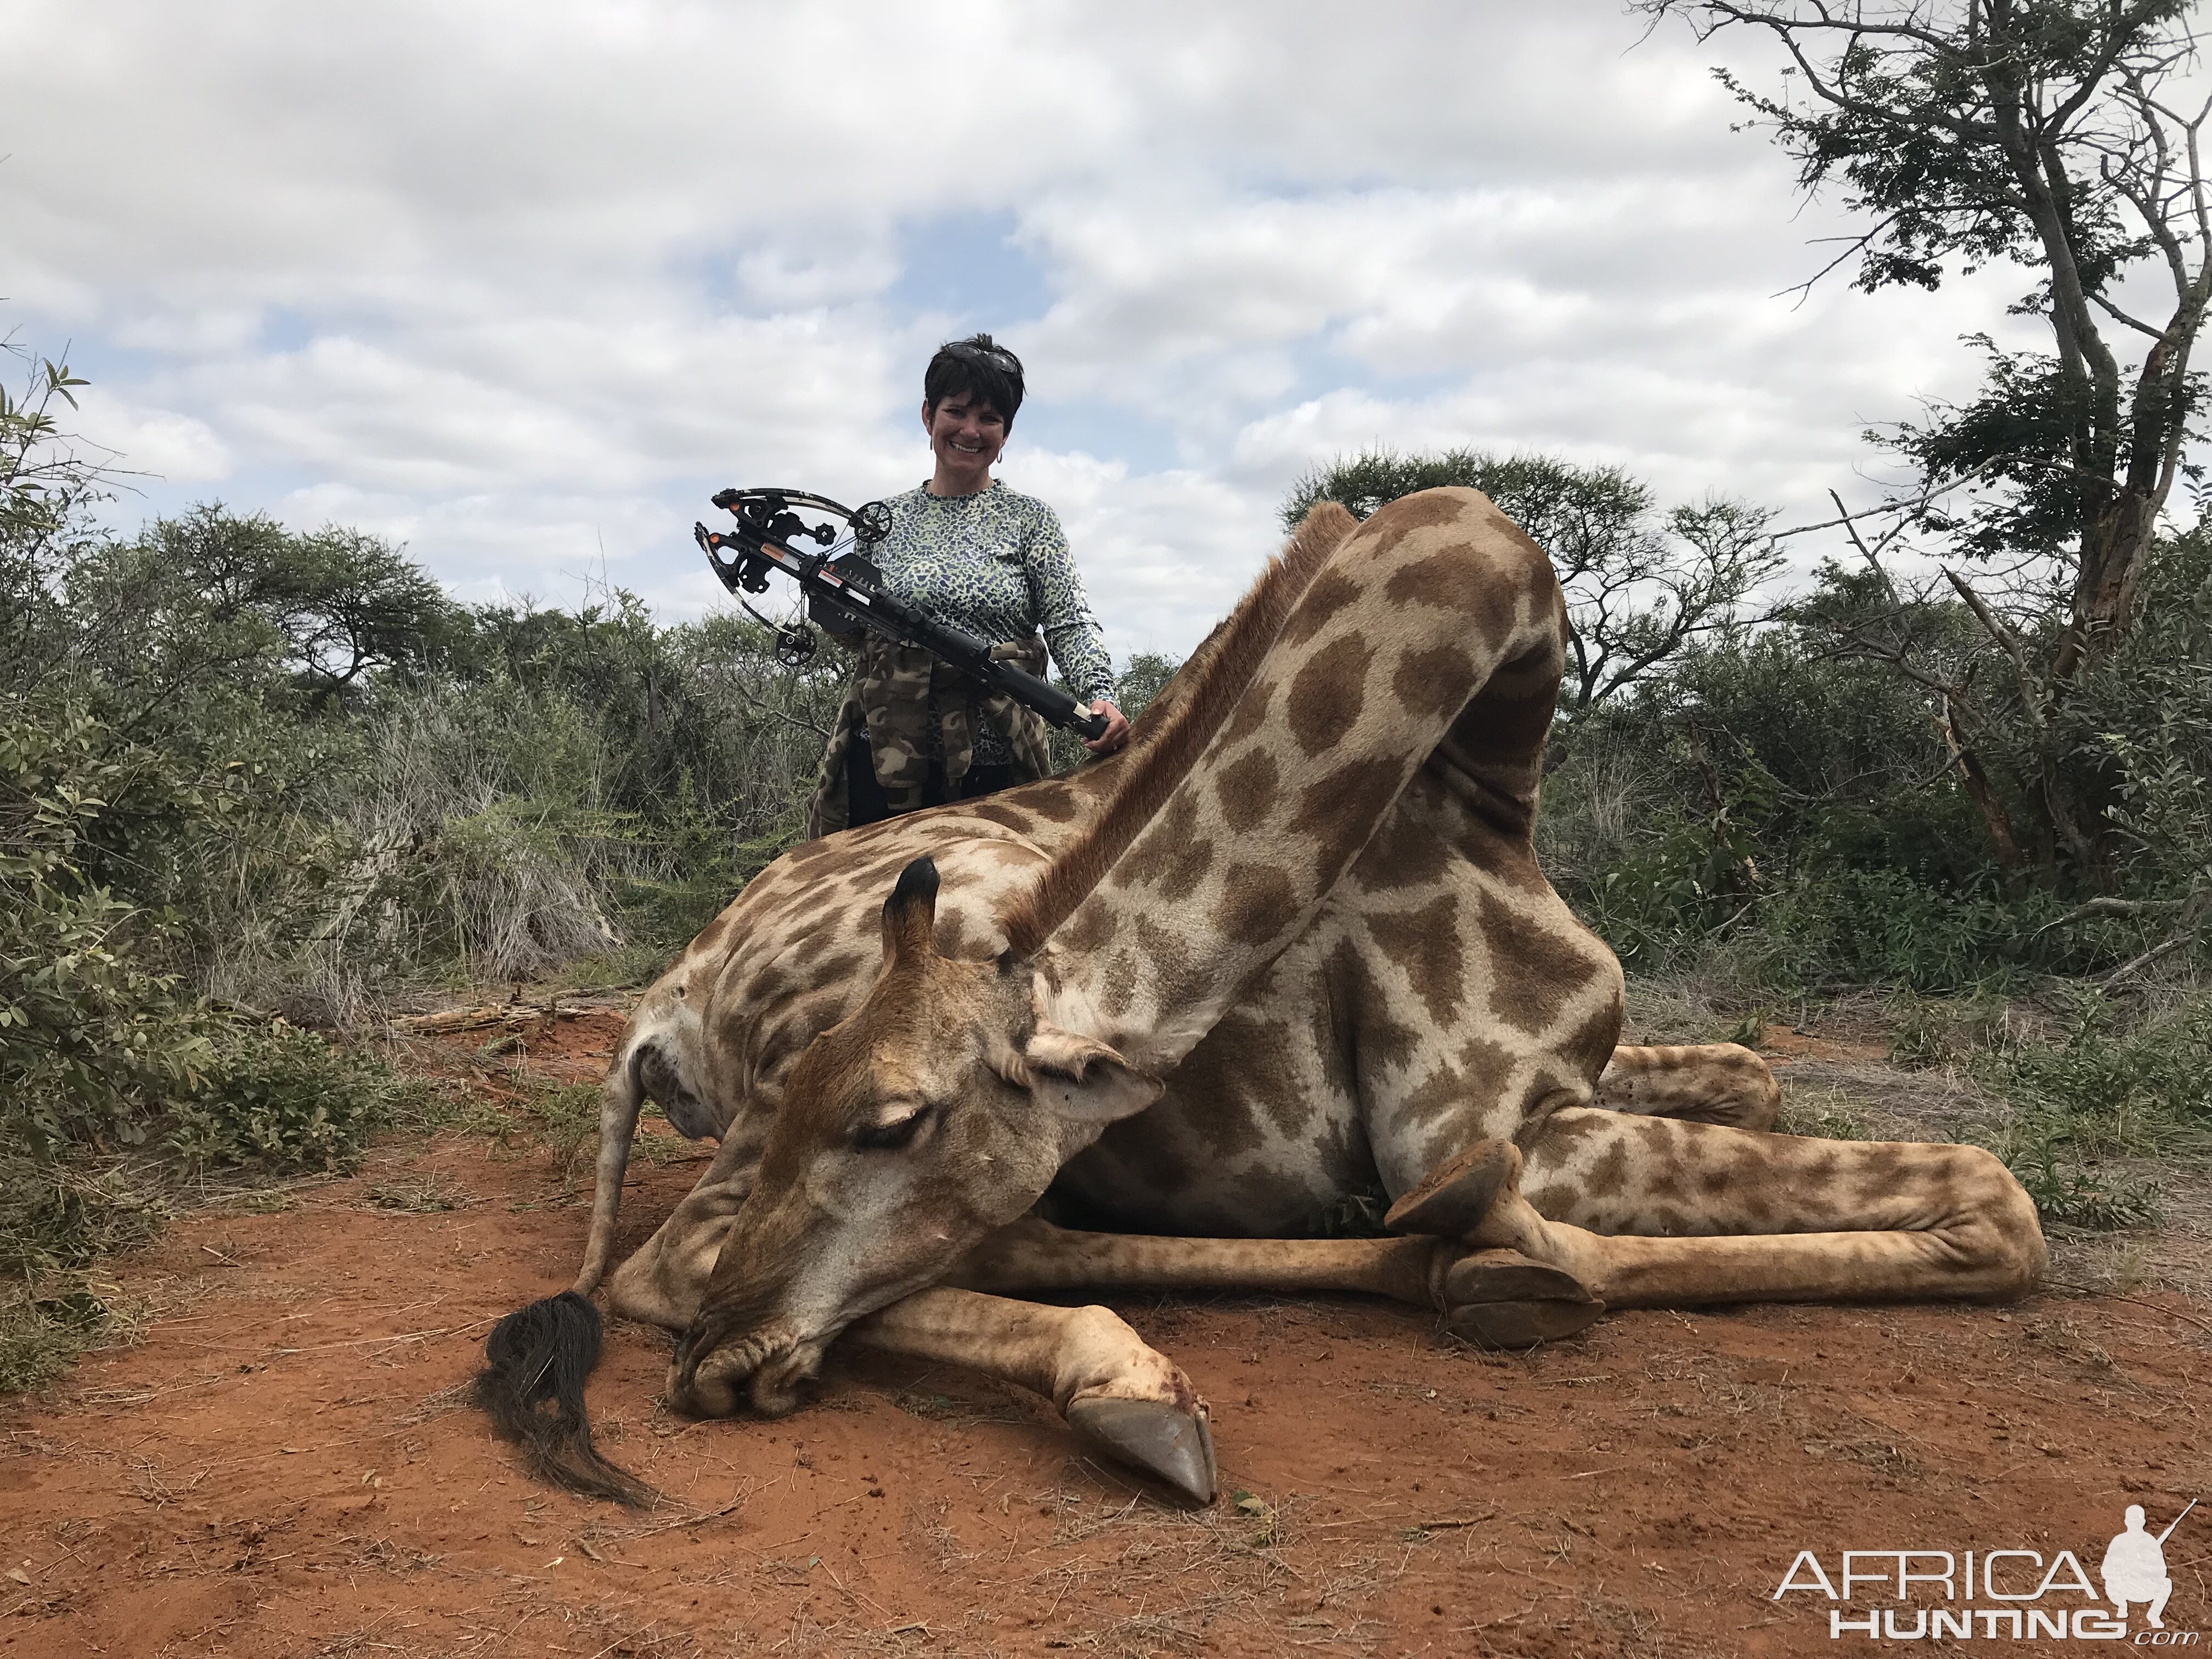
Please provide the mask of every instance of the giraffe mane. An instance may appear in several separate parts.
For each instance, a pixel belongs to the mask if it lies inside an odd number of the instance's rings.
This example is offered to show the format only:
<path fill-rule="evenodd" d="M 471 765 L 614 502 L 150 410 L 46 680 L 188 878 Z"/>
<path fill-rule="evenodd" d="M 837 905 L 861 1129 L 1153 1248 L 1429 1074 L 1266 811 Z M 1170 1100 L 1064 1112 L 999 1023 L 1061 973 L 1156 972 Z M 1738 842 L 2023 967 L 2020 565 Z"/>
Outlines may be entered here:
<path fill-rule="evenodd" d="M 1132 758 L 1103 811 L 1057 854 L 1032 886 L 1013 899 L 1001 919 L 1011 960 L 1030 958 L 1106 874 L 1163 806 L 1243 696 L 1296 604 L 1333 552 L 1358 526 L 1352 514 L 1337 502 L 1322 501 L 1308 512 L 1279 554 L 1273 557 L 1228 617 L 1212 631 L 1146 711 L 1132 734 Z"/>

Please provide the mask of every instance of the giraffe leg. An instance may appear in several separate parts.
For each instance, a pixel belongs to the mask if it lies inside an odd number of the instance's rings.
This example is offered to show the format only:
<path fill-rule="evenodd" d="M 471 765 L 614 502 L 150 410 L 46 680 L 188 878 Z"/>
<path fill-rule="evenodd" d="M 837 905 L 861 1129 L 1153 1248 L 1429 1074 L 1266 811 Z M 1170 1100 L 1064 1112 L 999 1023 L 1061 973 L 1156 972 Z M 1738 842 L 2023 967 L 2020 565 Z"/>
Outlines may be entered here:
<path fill-rule="evenodd" d="M 1390 1224 L 1415 1236 L 1379 1239 L 1262 1240 L 1175 1237 L 1078 1232 L 1028 1218 L 1000 1231 L 963 1261 L 956 1276 L 961 1284 L 997 1290 L 1061 1290 L 1110 1287 L 1360 1292 L 1378 1295 L 1443 1314 L 1446 1329 L 1487 1346 L 1520 1348 L 1574 1334 L 1600 1317 L 1606 1305 L 1563 1269 L 1504 1248 L 1462 1252 L 1459 1237 L 1479 1224 L 1489 1206 L 1519 1176 L 1520 1155 L 1508 1142 L 1484 1141 L 1458 1158 L 1393 1209 Z"/>
<path fill-rule="evenodd" d="M 848 1340 L 877 1350 L 975 1368 L 1050 1397 L 1073 1429 L 1117 1459 L 1146 1470 L 1198 1504 L 1212 1501 L 1218 1476 L 1206 1407 L 1180 1369 L 1143 1342 L 1124 1322 L 1103 1307 L 1065 1308 L 1019 1302 L 966 1290 L 940 1288 L 918 1292 L 855 1323 Z"/>
<path fill-rule="evenodd" d="M 681 1333 L 691 1323 L 736 1215 L 756 1182 L 758 1160 L 758 1136 L 733 1122 L 706 1173 L 652 1235 L 604 1281 L 608 1308 L 624 1317 Z M 592 1252 L 600 1249 L 599 1212 L 594 1208 Z"/>
<path fill-rule="evenodd" d="M 2026 1292 L 2041 1273 L 2046 1252 L 2032 1200 L 1997 1158 L 1967 1146 L 1844 1142 L 1752 1133 L 1721 1126 L 1573 1107 L 1555 1113 L 1531 1139 L 1522 1183 L 1496 1203 L 1470 1242 L 1510 1251 L 1565 1271 L 1615 1308 L 1756 1300 L 2004 1299 Z"/>
<path fill-rule="evenodd" d="M 1522 1164 L 1518 1150 L 1506 1140 L 1484 1138 L 1439 1164 L 1419 1185 L 1399 1197 L 1384 1217 L 1384 1225 L 1395 1233 L 1458 1239 L 1473 1232 L 1503 1194 L 1517 1182 Z"/>
<path fill-rule="evenodd" d="M 1759 1132 L 1772 1128 L 1779 1105 L 1779 1088 L 1765 1061 L 1752 1051 L 1733 1042 L 1692 1046 L 1618 1047 L 1598 1081 L 1594 1105 L 1621 1113 L 1719 1124 Z"/>
<path fill-rule="evenodd" d="M 1362 1292 L 1377 1295 L 1440 1313 L 1453 1334 L 1487 1346 L 1520 1348 L 1573 1334 L 1601 1316 L 1606 1305 L 1562 1268 L 1508 1249 L 1462 1249 L 1462 1235 L 1480 1226 L 1491 1204 L 1510 1190 L 1520 1170 L 1520 1155 L 1508 1142 L 1484 1141 L 1453 1160 L 1393 1209 L 1390 1224 L 1417 1236 L 1381 1239 L 1249 1240 L 1091 1233 L 1060 1229 L 1030 1217 L 1000 1231 L 963 1261 L 954 1277 L 960 1285 L 994 1291 L 1098 1289 L 1109 1287 Z"/>
<path fill-rule="evenodd" d="M 1460 1234 L 1480 1226 L 1491 1205 L 1511 1194 L 1521 1169 L 1520 1153 L 1508 1142 L 1483 1141 L 1453 1160 L 1393 1209 L 1390 1224 L 1413 1233 L 1408 1218 L 1424 1224 L 1416 1236 L 1380 1239 L 1251 1240 L 1090 1233 L 1062 1229 L 1030 1217 L 999 1231 L 963 1260 L 954 1277 L 968 1287 L 1032 1291 L 1131 1287 L 1365 1292 L 1439 1312 L 1453 1334 L 1490 1347 L 1522 1348 L 1574 1334 L 1600 1317 L 1606 1307 L 1566 1270 L 1510 1249 L 1478 1249 L 1464 1254 Z"/>
<path fill-rule="evenodd" d="M 1521 1170 L 1520 1154 L 1509 1142 L 1479 1141 L 1393 1207 L 1389 1224 L 1416 1236 L 1380 1239 L 1251 1240 L 1090 1233 L 1057 1228 L 1031 1217 L 1000 1230 L 963 1261 L 955 1276 L 961 1284 L 998 1290 L 1097 1289 L 1109 1286 L 1366 1292 L 1440 1312 L 1454 1334 L 1492 1347 L 1520 1348 L 1572 1334 L 1598 1318 L 1606 1307 L 1566 1271 L 1505 1248 L 1461 1253 L 1460 1235 L 1479 1226 L 1495 1201 L 1510 1192 Z"/>
<path fill-rule="evenodd" d="M 995 1291 L 1143 1287 L 1164 1289 L 1346 1291 L 1375 1294 L 1425 1307 L 1434 1307 L 1435 1281 L 1442 1269 L 1433 1242 L 1425 1238 L 1279 1240 L 1167 1237 L 1089 1232 L 1057 1227 L 1030 1216 L 997 1231 L 963 1259 L 951 1281 L 968 1288 Z"/>

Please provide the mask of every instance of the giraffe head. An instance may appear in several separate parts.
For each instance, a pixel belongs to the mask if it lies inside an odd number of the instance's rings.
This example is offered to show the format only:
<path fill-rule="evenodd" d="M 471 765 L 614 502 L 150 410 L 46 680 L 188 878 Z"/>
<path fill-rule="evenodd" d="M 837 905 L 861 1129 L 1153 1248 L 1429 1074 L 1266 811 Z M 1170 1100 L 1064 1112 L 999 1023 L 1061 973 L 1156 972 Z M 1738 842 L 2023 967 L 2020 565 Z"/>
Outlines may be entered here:
<path fill-rule="evenodd" d="M 883 909 L 883 967 L 867 995 L 846 1019 L 822 1032 L 793 1065 L 753 1188 L 738 1212 L 671 1372 L 671 1398 L 702 1415 L 727 1415 L 746 1404 L 770 1416 L 788 1411 L 830 1341 L 852 1322 L 937 1280 L 989 1231 L 1018 1218 L 1042 1194 L 1065 1158 L 1114 1121 L 1151 1105 L 1163 1086 L 1103 1043 L 1061 1029 L 1042 1016 L 1035 967 L 1009 953 L 982 963 L 945 957 L 934 947 L 937 868 L 925 857 L 907 866 Z"/>

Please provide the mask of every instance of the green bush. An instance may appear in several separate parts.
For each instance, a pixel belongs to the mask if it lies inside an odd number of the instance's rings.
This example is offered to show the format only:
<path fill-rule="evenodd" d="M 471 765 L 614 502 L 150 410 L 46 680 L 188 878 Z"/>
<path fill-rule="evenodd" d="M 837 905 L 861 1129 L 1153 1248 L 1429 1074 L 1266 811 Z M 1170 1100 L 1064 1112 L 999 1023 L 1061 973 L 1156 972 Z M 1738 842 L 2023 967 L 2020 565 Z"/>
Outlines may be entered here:
<path fill-rule="evenodd" d="M 61 1370 L 109 1325 L 112 1310 L 85 1271 L 103 1253 L 143 1241 L 161 1223 L 158 1170 L 126 1170 L 112 1156 L 124 1149 L 179 1155 L 188 1165 L 250 1163 L 270 1169 L 342 1168 L 355 1156 L 386 1093 L 377 1070 L 297 1030 L 258 1027 L 210 1005 L 191 981 L 191 932 L 171 903 L 191 881 L 199 848 L 224 841 L 252 808 L 253 768 L 212 764 L 190 744 L 168 746 L 131 739 L 85 704 L 65 697 L 12 696 L 0 720 L 0 1391 L 37 1386 Z"/>
<path fill-rule="evenodd" d="M 2094 994 L 2075 997 L 2064 1022 L 2063 1040 L 2055 1044 L 2008 1045 L 1997 1051 L 1991 1066 L 2016 1103 L 2078 1120 L 2195 1126 L 2212 1132 L 2212 997 L 2199 994 L 2171 1008 L 2128 1020 L 2117 1005 Z"/>
<path fill-rule="evenodd" d="M 2114 1231 L 2153 1224 L 2160 1218 L 2163 1203 L 2152 1183 L 2097 1167 L 2084 1160 L 2063 1127 L 2037 1123 L 1997 1149 L 2036 1206 L 2041 1220 L 2090 1231 Z"/>
<path fill-rule="evenodd" d="M 1539 827 L 1543 852 L 1559 890 L 1632 966 L 1653 971 L 1714 967 L 1745 986 L 1801 992 L 1854 983 L 1936 993 L 2027 988 L 2047 975 L 2106 975 L 2162 962 L 2185 975 L 2212 965 L 2212 537 L 2193 533 L 2160 545 L 2148 570 L 2142 625 L 2047 717 L 2065 728 L 2055 740 L 2005 728 L 1978 734 L 1990 799 L 2000 809 L 2020 797 L 2013 777 L 2052 740 L 2065 750 L 2076 788 L 2104 802 L 2124 857 L 2110 869 L 2071 866 L 2075 884 L 2030 879 L 2032 870 L 2003 868 L 1933 701 L 1887 664 L 1837 652 L 1823 627 L 1873 627 L 1897 602 L 1872 576 L 1833 569 L 1778 623 L 1692 644 L 1668 672 L 1612 705 L 1583 714 L 1561 736 Z M 1920 605 L 1910 620 L 1927 662 L 1965 674 L 1978 626 L 1965 612 Z"/>
<path fill-rule="evenodd" d="M 2041 896 L 2011 901 L 1989 886 L 1946 889 L 1909 870 L 1853 865 L 1819 846 L 1778 846 L 1758 805 L 1771 793 L 1747 789 L 1719 811 L 1694 817 L 1678 808 L 1653 808 L 1601 870 L 1585 861 L 1554 876 L 1565 896 L 1632 969 L 1651 973 L 1726 966 L 1720 976 L 1744 987 L 1799 994 L 1874 984 L 1940 994 L 2018 983 L 2033 968 L 2051 965 L 2070 944 L 2066 937 L 2038 933 L 2064 908 Z M 1753 776 L 1771 792 L 1771 775 Z"/>
<path fill-rule="evenodd" d="M 2013 1004 L 1984 994 L 1955 1000 L 1900 999 L 1893 1010 L 1899 1030 L 1893 1056 L 1906 1065 L 1956 1065 L 2009 1099 L 2014 1112 L 2008 1124 L 1984 1139 L 2021 1180 L 2046 1221 L 2100 1231 L 2142 1224 L 2158 1220 L 2161 1202 L 2155 1182 L 2115 1167 L 2112 1161 L 2203 1151 L 2212 1139 L 2212 997 L 2197 992 L 2162 1006 L 2133 1007 L 2063 982 L 2034 1002 Z"/>
<path fill-rule="evenodd" d="M 2147 568 L 2141 622 L 2126 641 L 2084 681 L 2067 713 L 2069 736 L 2087 764 L 2097 767 L 2124 855 L 2116 886 L 2138 904 L 2149 931 L 2142 937 L 2183 940 L 2201 966 L 2212 966 L 2212 532 L 2203 529 L 2160 547 Z"/>
<path fill-rule="evenodd" d="M 40 1158 L 141 1146 L 162 1133 L 196 1163 L 249 1162 L 282 1167 L 335 1167 L 358 1146 L 373 1090 L 360 1063 L 333 1054 L 320 1038 L 280 1025 L 264 1030 L 210 1006 L 188 981 L 189 933 L 173 908 L 127 900 L 92 872 L 101 868 L 159 890 L 177 879 L 174 865 L 148 850 L 223 835 L 252 805 L 238 767 L 201 772 L 185 757 L 125 738 L 78 706 L 18 703 L 0 732 L 0 1125 Z"/>
<path fill-rule="evenodd" d="M 136 1144 L 167 1092 L 195 1087 L 212 1053 L 204 1013 L 173 975 L 148 965 L 179 927 L 173 915 L 130 902 L 87 874 L 86 865 L 146 841 L 150 824 L 188 823 L 196 812 L 218 811 L 223 790 L 201 788 L 157 751 L 125 742 L 81 708 L 17 706 L 0 726 L 0 1124 L 42 1158 L 71 1145 Z"/>
<path fill-rule="evenodd" d="M 368 1134 L 387 1117 L 390 1080 L 384 1067 L 279 1021 L 262 1029 L 237 1024 L 225 1032 L 198 1086 L 173 1101 L 164 1119 L 166 1143 L 191 1167 L 252 1165 L 274 1172 L 351 1170 Z"/>
<path fill-rule="evenodd" d="M 114 1311 L 106 1299 L 81 1282 L 41 1288 L 26 1285 L 0 1284 L 0 1395 L 40 1387 L 66 1371 L 81 1353 L 108 1335 Z"/>
<path fill-rule="evenodd" d="M 29 1279 L 51 1273 L 87 1267 L 107 1253 L 143 1243 L 157 1233 L 167 1211 L 159 1182 L 143 1165 L 113 1159 L 89 1167 L 61 1167 L 15 1153 L 0 1153 L 0 1278 Z"/>

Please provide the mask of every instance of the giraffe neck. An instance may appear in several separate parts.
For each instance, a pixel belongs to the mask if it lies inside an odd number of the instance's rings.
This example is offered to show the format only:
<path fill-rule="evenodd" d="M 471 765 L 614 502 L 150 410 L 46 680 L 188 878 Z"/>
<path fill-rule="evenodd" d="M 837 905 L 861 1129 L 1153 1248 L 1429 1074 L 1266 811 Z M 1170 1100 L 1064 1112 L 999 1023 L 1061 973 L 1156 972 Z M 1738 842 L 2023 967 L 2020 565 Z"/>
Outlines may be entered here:
<path fill-rule="evenodd" d="M 1233 611 L 1170 682 L 1165 710 L 1149 709 L 1133 732 L 1129 750 L 1113 785 L 1112 798 L 1073 840 L 1055 851 L 1041 878 L 1000 916 L 1013 958 L 1035 958 L 1051 935 L 1150 822 L 1237 706 L 1304 591 L 1358 523 L 1340 503 L 1318 502 Z"/>
<path fill-rule="evenodd" d="M 1058 1023 L 1094 1031 L 1133 1062 L 1162 1075 L 1180 1060 L 1308 922 L 1415 772 L 1442 742 L 1495 726 L 1522 752 L 1540 748 L 1563 659 L 1564 609 L 1555 576 L 1540 552 L 1484 497 L 1470 490 L 1431 491 L 1385 507 L 1339 546 L 1303 593 L 1234 707 L 1144 826 L 1053 933 L 1046 975 L 1048 1004 Z"/>

